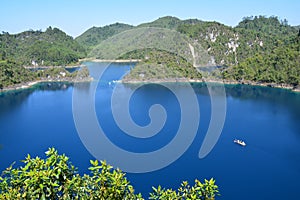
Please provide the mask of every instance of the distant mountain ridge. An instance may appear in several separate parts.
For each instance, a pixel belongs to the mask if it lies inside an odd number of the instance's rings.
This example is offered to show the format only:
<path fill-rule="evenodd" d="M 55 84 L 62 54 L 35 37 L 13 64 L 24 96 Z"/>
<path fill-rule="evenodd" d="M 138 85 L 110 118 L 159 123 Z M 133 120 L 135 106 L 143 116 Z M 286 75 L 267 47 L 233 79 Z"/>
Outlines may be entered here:
<path fill-rule="evenodd" d="M 102 27 L 93 27 L 87 30 L 79 36 L 75 38 L 76 41 L 83 46 L 90 50 L 97 45 L 106 39 L 114 35 L 122 32 L 128 30 L 135 28 L 150 27 L 164 28 L 176 30 L 179 25 L 184 24 L 189 24 L 204 23 L 200 20 L 196 19 L 181 20 L 178 18 L 170 16 L 165 16 L 167 17 L 162 17 L 152 22 L 147 23 L 143 23 L 137 26 L 135 26 L 127 24 L 117 22 L 113 24 L 104 26 Z"/>
<path fill-rule="evenodd" d="M 153 21 L 153 22 L 144 23 L 137 26 L 138 27 L 154 27 L 161 28 L 172 29 L 176 30 L 179 26 L 184 24 L 188 24 L 192 25 L 205 23 L 205 22 L 198 19 L 192 19 L 180 20 L 179 18 L 170 16 L 166 16 L 164 17 L 158 18 L 158 19 Z"/>
<path fill-rule="evenodd" d="M 206 22 L 196 19 L 181 20 L 175 17 L 167 16 L 166 17 L 162 17 L 152 22 L 141 24 L 135 27 L 134 26 L 117 23 L 115 24 L 103 27 L 90 29 L 76 39 L 79 43 L 85 46 L 89 46 L 89 43 L 87 39 L 83 40 L 87 34 L 91 38 L 100 38 L 102 39 L 93 41 L 101 41 L 125 30 L 146 27 L 153 27 L 171 29 L 186 35 L 200 43 L 204 49 L 206 49 L 212 58 L 211 63 L 218 65 L 223 65 L 230 66 L 235 65 L 242 61 L 246 58 L 253 55 L 258 51 L 263 51 L 272 49 L 272 47 L 263 47 L 271 43 L 275 43 L 280 36 L 284 40 L 298 32 L 297 27 L 289 26 L 284 19 L 281 23 L 277 17 L 270 17 L 268 18 L 263 16 L 255 17 L 245 17 L 235 28 L 216 22 Z M 93 42 L 92 47 L 96 47 L 97 42 Z M 106 34 L 101 35 L 102 31 Z M 118 31 L 111 31 L 111 29 L 116 30 Z M 93 55 L 91 56 L 98 57 L 97 55 Z"/>

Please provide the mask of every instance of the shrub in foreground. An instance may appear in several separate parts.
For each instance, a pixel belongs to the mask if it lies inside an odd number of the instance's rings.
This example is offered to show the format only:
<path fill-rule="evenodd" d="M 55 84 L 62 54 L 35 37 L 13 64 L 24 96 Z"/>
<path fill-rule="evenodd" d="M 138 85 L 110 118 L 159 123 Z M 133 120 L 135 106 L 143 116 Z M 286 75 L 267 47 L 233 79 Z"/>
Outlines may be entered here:
<path fill-rule="evenodd" d="M 0 178 L 0 199 L 67 199 L 65 200 L 73 199 L 94 200 L 92 199 L 109 200 L 143 200 L 141 194 L 136 194 L 132 186 L 126 178 L 124 173 L 118 169 L 114 169 L 104 161 L 98 162 L 97 160 L 91 161 L 90 175 L 84 174 L 83 176 L 79 175 L 75 167 L 72 165 L 67 156 L 58 154 L 57 150 L 50 148 L 46 153 L 47 159 L 42 159 L 38 157 L 33 158 L 29 155 L 22 161 L 25 166 L 17 168 L 11 166 L 4 171 Z M 150 193 L 150 199 L 173 200 L 201 199 L 208 200 L 213 199 L 218 192 L 218 188 L 215 184 L 215 180 L 211 179 L 202 183 L 196 179 L 194 186 L 190 186 L 187 182 L 183 182 L 180 188 L 176 191 L 170 189 L 154 188 L 152 193 Z"/>

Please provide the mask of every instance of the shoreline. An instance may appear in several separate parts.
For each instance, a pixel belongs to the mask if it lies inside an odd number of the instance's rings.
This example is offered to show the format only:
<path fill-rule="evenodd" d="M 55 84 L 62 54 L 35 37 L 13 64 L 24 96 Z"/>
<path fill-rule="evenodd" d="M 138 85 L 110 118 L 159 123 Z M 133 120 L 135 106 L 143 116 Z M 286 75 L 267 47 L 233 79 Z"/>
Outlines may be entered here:
<path fill-rule="evenodd" d="M 241 81 L 227 80 L 223 80 L 223 83 L 226 84 L 231 85 L 238 84 L 243 85 L 258 86 L 274 88 L 285 89 L 290 90 L 290 91 L 299 93 L 300 91 L 300 86 L 294 86 L 287 84 L 286 84 L 268 83 L 248 81 Z M 206 81 L 209 82 L 211 81 Z"/>
<path fill-rule="evenodd" d="M 263 83 L 252 82 L 250 81 L 246 81 L 240 82 L 242 81 L 226 80 L 204 79 L 191 79 L 179 78 L 177 79 L 171 78 L 167 79 L 163 79 L 165 80 L 158 79 L 146 80 L 120 80 L 121 83 L 128 84 L 135 84 L 156 83 L 218 83 L 228 85 L 241 85 L 258 86 L 274 88 L 285 89 L 289 90 L 293 92 L 300 93 L 300 86 L 296 87 L 286 84 Z M 57 79 L 49 79 L 35 80 L 30 82 L 22 83 L 12 86 L 7 87 L 0 89 L 0 93 L 15 90 L 19 90 L 28 89 L 39 83 L 62 82 L 74 83 L 83 82 L 89 82 L 93 80 L 91 77 L 79 80 L 72 80 L 71 78 Z"/>
<path fill-rule="evenodd" d="M 241 81 L 228 80 L 224 80 L 204 79 L 178 79 L 170 78 L 172 79 L 158 80 L 160 79 L 146 80 L 121 80 L 122 83 L 127 84 L 134 84 L 153 83 L 218 83 L 228 85 L 240 85 L 259 86 L 273 88 L 285 89 L 289 90 L 293 92 L 300 93 L 300 86 L 296 87 L 286 84 L 264 83 L 260 83 L 249 81 L 245 81 L 241 82 Z"/>
<path fill-rule="evenodd" d="M 271 83 L 257 82 L 245 80 L 246 81 L 227 80 L 221 79 L 223 80 L 217 79 L 203 79 L 205 78 L 199 79 L 175 78 L 169 78 L 163 80 L 159 79 L 141 80 L 120 80 L 120 82 L 125 83 L 132 84 L 153 83 L 178 83 L 182 82 L 197 83 L 203 83 L 207 82 L 212 83 L 220 83 L 228 85 L 243 85 L 258 86 L 274 88 L 285 89 L 289 90 L 293 92 L 300 93 L 300 85 L 296 86 L 291 85 L 283 83 L 279 84 L 275 83 Z M 115 59 L 117 60 L 103 59 L 89 58 L 79 59 L 79 63 L 86 61 L 103 63 L 107 62 L 114 63 L 122 63 L 139 62 L 143 60 L 139 59 Z"/>
<path fill-rule="evenodd" d="M 90 62 L 105 63 L 133 63 L 143 61 L 140 59 L 114 59 L 116 60 L 112 59 L 102 59 L 90 58 L 86 58 L 84 59 L 80 59 L 79 62 L 83 62 L 87 61 Z"/>
<path fill-rule="evenodd" d="M 40 84 L 38 83 L 43 83 L 60 82 L 72 83 L 89 82 L 94 80 L 91 78 L 86 78 L 88 79 L 77 80 L 63 79 L 59 79 L 57 80 L 53 79 L 37 80 L 29 82 L 17 84 L 17 85 L 7 87 L 0 89 L 0 93 L 12 91 L 17 90 L 22 90 L 31 88 L 35 85 Z"/>
<path fill-rule="evenodd" d="M 67 69 L 72 68 L 83 67 L 86 65 L 79 64 L 78 65 L 74 65 L 60 66 L 22 66 L 26 69 L 48 69 L 61 68 L 65 68 Z"/>

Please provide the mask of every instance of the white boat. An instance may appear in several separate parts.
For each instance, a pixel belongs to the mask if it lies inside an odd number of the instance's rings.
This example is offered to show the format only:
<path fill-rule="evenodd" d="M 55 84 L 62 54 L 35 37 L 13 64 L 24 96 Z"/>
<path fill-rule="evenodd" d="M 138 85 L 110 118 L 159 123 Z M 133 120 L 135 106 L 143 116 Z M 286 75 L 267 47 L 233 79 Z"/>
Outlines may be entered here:
<path fill-rule="evenodd" d="M 246 143 L 243 141 L 238 139 L 234 139 L 234 143 L 238 144 L 242 146 L 246 146 Z"/>

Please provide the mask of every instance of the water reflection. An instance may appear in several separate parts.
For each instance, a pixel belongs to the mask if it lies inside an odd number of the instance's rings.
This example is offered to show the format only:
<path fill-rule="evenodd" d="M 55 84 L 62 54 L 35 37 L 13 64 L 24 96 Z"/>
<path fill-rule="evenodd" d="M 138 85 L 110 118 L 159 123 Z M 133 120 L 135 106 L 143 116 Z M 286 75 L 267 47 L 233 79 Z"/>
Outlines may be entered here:
<path fill-rule="evenodd" d="M 293 92 L 289 90 L 285 89 L 274 88 L 258 86 L 242 85 L 227 85 L 225 86 L 227 98 L 242 101 L 247 101 L 256 102 L 260 105 L 268 106 L 271 111 L 275 114 L 279 112 L 279 108 L 283 108 L 287 110 L 291 117 L 292 124 L 300 124 L 300 93 Z M 196 94 L 206 96 L 210 96 L 207 88 L 207 84 L 211 86 L 213 91 L 217 94 L 222 85 L 217 83 L 192 83 L 191 84 Z M 138 87 L 145 83 L 135 83 L 133 84 L 129 83 L 123 84 L 125 88 L 131 89 L 133 90 Z M 169 83 L 178 89 L 183 89 L 188 86 L 184 83 L 177 83 L 174 85 L 174 83 Z M 300 126 L 294 126 L 295 132 L 300 136 Z M 157 84 L 152 84 L 153 89 L 161 87 Z"/>
<path fill-rule="evenodd" d="M 293 128 L 297 129 L 295 131 L 300 137 L 300 93 L 293 92 L 289 90 L 285 89 L 272 88 L 268 87 L 257 86 L 241 85 L 226 85 L 226 93 L 228 98 L 232 98 L 237 99 L 243 101 L 251 100 L 260 103 L 265 103 L 263 104 L 269 107 L 271 111 L 275 114 L 277 113 L 279 108 L 285 108 L 291 116 L 290 119 L 294 124 L 298 124 L 298 126 Z"/>
<path fill-rule="evenodd" d="M 225 127 L 220 140 L 210 155 L 200 161 L 197 156 L 210 119 L 210 102 L 209 93 L 205 83 L 191 83 L 198 99 L 202 118 L 198 135 L 190 149 L 173 165 L 156 172 L 145 174 L 127 174 L 137 191 L 146 194 L 151 190 L 151 186 L 161 184 L 165 187 L 177 187 L 182 180 L 192 181 L 196 178 L 200 179 L 214 177 L 221 189 L 222 199 L 231 200 L 243 195 L 243 199 L 284 199 L 285 193 L 291 195 L 291 199 L 295 199 L 298 195 L 296 191 L 299 178 L 300 160 L 299 146 L 300 142 L 300 94 L 281 89 L 243 85 L 226 85 L 227 105 L 228 109 Z M 62 83 L 41 83 L 30 89 L 0 93 L 0 168 L 3 170 L 13 162 L 23 159 L 26 153 L 30 153 L 41 156 L 49 146 L 54 146 L 71 157 L 73 163 L 81 170 L 89 167 L 89 159 L 93 159 L 81 143 L 77 134 L 72 116 L 72 84 Z M 172 94 L 168 94 L 162 103 L 161 97 L 168 92 L 160 86 L 154 84 L 142 87 L 132 98 L 131 110 L 132 116 L 136 123 L 142 125 L 149 123 L 148 111 L 150 106 L 156 103 L 167 104 L 166 110 L 170 112 L 177 118 L 167 123 L 165 133 L 143 143 L 132 141 L 118 135 L 118 130 L 110 113 L 110 98 L 113 88 L 109 81 L 118 79 L 122 73 L 115 74 L 121 68 L 117 67 L 105 75 L 103 82 L 79 83 L 77 88 L 81 91 L 88 93 L 93 84 L 98 84 L 98 91 L 95 96 L 98 119 L 104 126 L 112 141 L 125 149 L 135 152 L 152 151 L 164 145 L 172 139 L 174 131 L 176 131 L 180 115 L 175 115 L 180 112 L 177 101 L 169 102 L 173 99 Z M 231 142 L 235 136 L 247 140 L 247 148 L 241 148 Z M 125 92 L 137 87 L 133 84 L 123 84 Z M 180 90 L 185 90 L 186 84 L 176 83 L 174 87 Z M 218 91 L 218 84 L 212 84 L 214 93 Z M 255 198 L 252 191 L 256 191 L 263 196 Z M 53 93 L 48 91 L 58 91 Z"/>
<path fill-rule="evenodd" d="M 40 83 L 30 88 L 26 89 L 19 90 L 15 90 L 3 92 L 0 93 L 0 117 L 6 113 L 6 112 L 10 112 L 15 109 L 19 108 L 23 103 L 25 103 L 29 96 L 33 94 L 34 92 L 43 91 L 55 91 L 66 90 L 73 85 L 72 83 L 62 82 L 52 82 L 50 83 Z"/>

